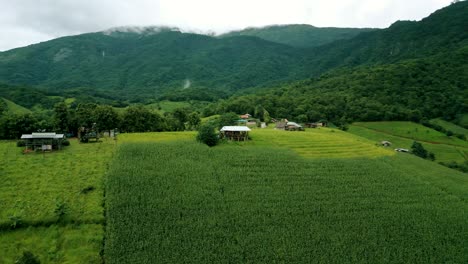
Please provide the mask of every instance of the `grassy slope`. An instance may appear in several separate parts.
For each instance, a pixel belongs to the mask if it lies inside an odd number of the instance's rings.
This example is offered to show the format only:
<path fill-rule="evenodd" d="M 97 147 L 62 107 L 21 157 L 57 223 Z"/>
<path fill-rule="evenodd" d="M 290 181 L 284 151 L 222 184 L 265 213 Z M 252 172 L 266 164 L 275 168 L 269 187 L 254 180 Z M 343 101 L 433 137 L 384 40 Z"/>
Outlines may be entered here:
<path fill-rule="evenodd" d="M 299 157 L 292 151 L 272 146 L 247 144 L 230 144 L 212 148 L 187 141 L 175 143 L 124 143 L 112 164 L 107 183 L 108 213 L 109 217 L 105 253 L 107 263 L 133 263 L 184 262 L 198 263 L 243 262 L 263 263 L 282 262 L 292 263 L 329 262 L 391 263 L 400 262 L 420 263 L 463 262 L 468 261 L 466 227 L 468 221 L 465 216 L 468 181 L 465 175 L 430 162 L 409 155 L 394 155 L 371 159 L 361 158 L 337 159 L 308 159 Z"/>
<path fill-rule="evenodd" d="M 16 147 L 14 142 L 0 142 L 0 173 L 2 181 L 0 188 L 0 238 L 0 259 L 0 263 L 13 263 L 15 258 L 21 255 L 23 250 L 29 250 L 39 257 L 43 263 L 78 263 L 77 259 L 84 258 L 82 260 L 95 259 L 86 263 L 100 263 L 99 251 L 102 241 L 102 224 L 104 220 L 103 207 L 103 185 L 102 178 L 107 168 L 107 164 L 113 154 L 114 142 L 110 140 L 95 144 L 80 144 L 75 140 L 71 140 L 71 145 L 63 150 L 45 154 L 21 154 L 21 149 Z M 57 219 L 54 213 L 57 200 L 63 200 L 67 205 L 68 209 L 65 219 L 68 224 L 63 224 L 58 227 L 54 225 Z M 10 216 L 17 216 L 21 221 L 23 227 L 10 231 L 5 230 L 11 225 Z M 92 191 L 83 194 L 82 190 L 90 186 L 95 187 Z M 52 231 L 56 235 L 42 235 Z"/>
<path fill-rule="evenodd" d="M 441 126 L 447 130 L 449 130 L 455 133 L 462 134 L 463 134 L 466 136 L 468 136 L 468 129 L 462 127 L 447 121 L 440 119 L 432 119 L 430 122 Z"/>
<path fill-rule="evenodd" d="M 448 137 L 444 134 L 434 130 L 415 123 L 407 122 L 359 122 L 350 126 L 349 132 L 356 135 L 378 142 L 385 140 L 392 142 L 392 148 L 410 148 L 414 140 L 420 141 L 427 150 L 434 153 L 437 161 L 446 162 L 454 161 L 458 162 L 462 162 L 468 159 L 468 143 L 457 138 L 453 137 Z"/>
<path fill-rule="evenodd" d="M 4 100 L 7 105 L 7 109 L 9 113 L 16 114 L 23 114 L 30 113 L 32 112 L 28 109 L 13 102 L 9 100 L 2 98 L 0 98 L 0 100 Z"/>

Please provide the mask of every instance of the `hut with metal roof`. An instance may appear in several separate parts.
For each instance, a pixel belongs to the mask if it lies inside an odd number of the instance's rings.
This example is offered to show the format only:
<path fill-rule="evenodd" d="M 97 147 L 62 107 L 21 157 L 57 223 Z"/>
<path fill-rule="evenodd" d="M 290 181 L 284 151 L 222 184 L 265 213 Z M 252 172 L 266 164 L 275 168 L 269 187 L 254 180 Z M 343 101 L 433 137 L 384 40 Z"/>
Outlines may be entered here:
<path fill-rule="evenodd" d="M 20 139 L 23 140 L 27 149 L 35 150 L 50 151 L 53 149 L 62 149 L 62 144 L 65 139 L 65 134 L 47 133 L 33 133 L 31 134 L 23 134 Z"/>
<path fill-rule="evenodd" d="M 220 137 L 221 139 L 225 139 L 239 141 L 246 141 L 248 138 L 248 134 L 251 130 L 251 129 L 245 126 L 225 126 L 221 128 L 220 133 Z"/>

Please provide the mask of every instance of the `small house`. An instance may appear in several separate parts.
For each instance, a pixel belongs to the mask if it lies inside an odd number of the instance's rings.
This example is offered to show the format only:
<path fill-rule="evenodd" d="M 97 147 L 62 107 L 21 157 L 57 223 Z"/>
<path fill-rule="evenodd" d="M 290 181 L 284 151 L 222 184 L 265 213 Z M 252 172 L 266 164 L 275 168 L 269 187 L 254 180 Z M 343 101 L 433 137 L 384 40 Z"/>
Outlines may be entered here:
<path fill-rule="evenodd" d="M 47 133 L 33 133 L 31 134 L 23 134 L 20 139 L 23 140 L 27 149 L 35 150 L 50 151 L 54 149 L 61 149 L 63 141 L 65 140 L 65 134 Z"/>
<path fill-rule="evenodd" d="M 245 126 L 225 126 L 221 128 L 220 133 L 220 137 L 221 139 L 225 139 L 239 141 L 246 141 L 248 138 L 248 134 L 251 130 L 251 129 Z"/>
<path fill-rule="evenodd" d="M 294 122 L 287 122 L 285 126 L 285 130 L 290 131 L 304 131 L 304 128 L 300 125 Z"/>
<path fill-rule="evenodd" d="M 251 117 L 251 115 L 247 113 L 243 115 L 240 115 L 240 118 L 243 119 L 250 119 Z"/>
<path fill-rule="evenodd" d="M 381 141 L 381 145 L 385 147 L 388 147 L 392 145 L 392 143 L 388 141 Z"/>

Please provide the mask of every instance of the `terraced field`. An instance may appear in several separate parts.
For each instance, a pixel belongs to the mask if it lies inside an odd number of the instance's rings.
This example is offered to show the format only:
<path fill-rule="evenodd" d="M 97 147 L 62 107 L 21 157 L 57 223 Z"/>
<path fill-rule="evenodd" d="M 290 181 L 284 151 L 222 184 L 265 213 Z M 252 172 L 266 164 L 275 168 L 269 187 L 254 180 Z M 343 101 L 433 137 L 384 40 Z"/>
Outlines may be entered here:
<path fill-rule="evenodd" d="M 437 162 L 465 162 L 468 158 L 468 143 L 457 138 L 450 138 L 439 132 L 421 125 L 408 122 L 396 122 L 395 127 L 392 127 L 393 122 L 371 122 L 367 123 L 361 122 L 351 125 L 348 132 L 368 139 L 376 143 L 387 140 L 393 143 L 392 148 L 405 148 L 409 149 L 414 141 L 417 140 L 421 142 L 425 149 L 434 153 Z M 404 127 L 405 123 L 409 125 L 407 128 Z"/>
<path fill-rule="evenodd" d="M 252 144 L 270 146 L 281 147 L 291 149 L 302 156 L 312 158 L 342 158 L 365 157 L 371 158 L 385 156 L 393 155 L 393 152 L 381 147 L 376 146 L 375 142 L 343 132 L 339 130 L 326 128 L 308 129 L 305 131 L 289 131 L 266 129 L 256 129 L 251 132 Z"/>

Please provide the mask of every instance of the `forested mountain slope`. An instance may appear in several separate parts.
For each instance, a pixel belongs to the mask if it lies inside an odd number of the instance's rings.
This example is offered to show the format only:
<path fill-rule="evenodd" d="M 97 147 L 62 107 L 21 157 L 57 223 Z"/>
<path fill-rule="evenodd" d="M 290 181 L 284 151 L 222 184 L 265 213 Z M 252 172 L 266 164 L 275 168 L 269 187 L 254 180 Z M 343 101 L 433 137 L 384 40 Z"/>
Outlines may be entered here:
<path fill-rule="evenodd" d="M 283 83 L 319 76 L 327 71 L 341 67 L 369 66 L 392 63 L 410 59 L 420 59 L 439 54 L 450 54 L 468 44 L 468 2 L 462 1 L 440 10 L 419 22 L 397 22 L 387 29 L 363 32 L 350 39 L 338 41 L 314 48 L 299 48 L 274 42 L 251 36 L 215 37 L 181 32 L 175 29 L 165 28 L 139 28 L 135 30 L 125 28 L 61 38 L 0 53 L 0 82 L 18 85 L 28 85 L 42 87 L 51 92 L 62 92 L 72 89 L 86 94 L 91 91 L 103 93 L 118 100 L 160 98 L 186 100 L 214 100 L 227 97 L 235 92 L 254 87 L 267 88 Z"/>
<path fill-rule="evenodd" d="M 316 47 L 333 42 L 337 40 L 350 39 L 362 32 L 368 32 L 376 29 L 360 28 L 337 28 L 329 27 L 321 28 L 303 24 L 294 24 L 292 25 L 274 25 L 257 28 L 252 27 L 237 31 L 232 31 L 222 35 L 219 37 L 250 36 L 255 36 L 270 41 L 284 44 L 296 47 L 301 47 L 305 48 Z"/>

